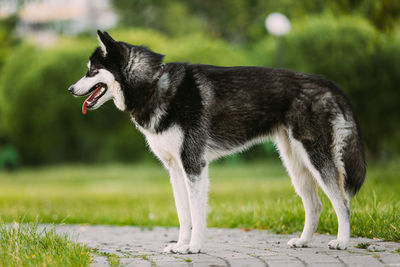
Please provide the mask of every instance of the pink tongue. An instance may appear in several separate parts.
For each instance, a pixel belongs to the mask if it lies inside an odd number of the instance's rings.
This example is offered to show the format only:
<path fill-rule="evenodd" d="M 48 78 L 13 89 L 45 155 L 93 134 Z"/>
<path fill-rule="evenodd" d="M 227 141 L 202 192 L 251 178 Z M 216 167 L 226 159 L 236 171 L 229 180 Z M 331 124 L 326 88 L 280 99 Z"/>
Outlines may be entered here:
<path fill-rule="evenodd" d="M 87 110 L 87 102 L 89 102 L 93 100 L 94 98 L 98 96 L 102 88 L 102 86 L 98 86 L 84 102 L 82 108 L 82 113 L 85 114 L 86 114 Z"/>
<path fill-rule="evenodd" d="M 85 102 L 83 104 L 82 109 L 82 113 L 85 114 L 86 114 L 87 108 L 87 100 L 85 100 Z"/>

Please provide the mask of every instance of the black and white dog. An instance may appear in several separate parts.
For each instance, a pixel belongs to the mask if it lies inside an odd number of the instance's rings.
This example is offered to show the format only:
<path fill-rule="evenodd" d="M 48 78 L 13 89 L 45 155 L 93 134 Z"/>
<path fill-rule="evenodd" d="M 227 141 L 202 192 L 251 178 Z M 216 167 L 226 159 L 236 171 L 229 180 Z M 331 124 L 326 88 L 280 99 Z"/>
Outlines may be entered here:
<path fill-rule="evenodd" d="M 350 216 L 349 201 L 360 188 L 365 178 L 365 162 L 359 128 L 349 101 L 335 84 L 320 77 L 285 70 L 259 67 L 222 67 L 181 63 L 162 64 L 163 56 L 144 47 L 116 41 L 108 33 L 98 31 L 99 46 L 90 57 L 87 74 L 68 89 L 75 96 L 91 95 L 83 103 L 83 113 L 87 108 L 96 109 L 112 98 L 118 109 L 129 112 L 137 128 L 144 134 L 151 149 L 164 164 L 170 175 L 180 226 L 178 243 L 167 245 L 164 251 L 178 253 L 200 253 L 205 238 L 208 183 L 208 164 L 214 159 L 243 150 L 254 144 L 270 139 L 274 140 L 297 193 L 302 199 L 305 211 L 305 225 L 300 238 L 293 238 L 287 243 L 291 247 L 304 247 L 309 243 L 317 226 L 322 206 L 318 194 L 318 184 L 331 201 L 338 218 L 338 232 L 337 239 L 330 241 L 328 247 L 334 249 L 347 249 L 350 233 Z"/>

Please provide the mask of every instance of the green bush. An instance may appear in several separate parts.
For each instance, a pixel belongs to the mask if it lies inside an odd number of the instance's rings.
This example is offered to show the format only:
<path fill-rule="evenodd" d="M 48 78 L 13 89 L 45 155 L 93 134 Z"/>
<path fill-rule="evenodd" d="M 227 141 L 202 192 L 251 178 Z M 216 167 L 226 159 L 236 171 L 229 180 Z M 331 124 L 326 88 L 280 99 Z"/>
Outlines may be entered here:
<path fill-rule="evenodd" d="M 15 32 L 15 28 L 17 23 L 17 17 L 15 16 L 9 16 L 11 17 L 0 18 L 0 70 L 10 53 L 11 49 L 12 46 L 18 43 L 18 39 Z"/>
<path fill-rule="evenodd" d="M 68 86 L 81 77 L 85 72 L 85 66 L 94 44 L 80 41 L 69 42 L 54 49 L 41 50 L 29 45 L 25 45 L 16 49 L 5 66 L 0 82 L 1 124 L 0 128 L 6 134 L 7 138 L 18 150 L 23 163 L 33 164 L 62 162 L 67 161 L 100 161 L 108 158 L 109 151 L 117 150 L 123 154 L 129 154 L 128 159 L 140 158 L 134 151 L 142 140 L 131 128 L 132 134 L 130 139 L 125 138 L 120 141 L 113 141 L 113 146 L 110 150 L 110 138 L 116 133 L 125 136 L 125 132 L 120 130 L 131 126 L 130 122 L 109 104 L 97 112 L 81 116 L 80 109 L 83 99 L 74 99 L 67 90 Z M 133 151 L 127 151 L 128 147 Z"/>
<path fill-rule="evenodd" d="M 285 37 L 277 39 L 270 36 L 245 49 L 197 33 L 171 38 L 151 30 L 121 29 L 110 33 L 117 39 L 140 45 L 145 45 L 158 52 L 166 55 L 165 62 L 182 61 L 230 66 L 235 65 L 249 65 L 276 66 L 282 64 L 288 68 L 303 72 L 321 74 L 334 81 L 345 90 L 355 107 L 368 149 L 374 155 L 381 155 L 385 152 L 396 153 L 400 152 L 400 134 L 396 107 L 400 100 L 398 85 L 400 81 L 400 30 L 390 39 L 382 37 L 368 22 L 360 18 L 318 16 L 294 23 L 291 33 Z M 135 130 L 127 114 L 120 113 L 110 101 L 100 109 L 83 116 L 80 111 L 83 99 L 72 97 L 66 89 L 86 72 L 86 63 L 97 42 L 94 37 L 89 39 L 82 38 L 64 39 L 55 47 L 42 49 L 26 44 L 14 48 L 3 67 L 0 77 L 0 138 L 16 150 L 19 160 L 23 164 L 36 164 L 70 162 L 92 162 L 149 160 L 153 158 L 144 145 L 144 139 L 139 132 Z M 251 154 L 246 154 L 246 158 L 253 159 L 273 153 L 271 144 L 253 149 Z"/>
<path fill-rule="evenodd" d="M 400 78 L 398 72 L 400 68 L 400 38 L 386 39 L 367 21 L 359 17 L 335 17 L 326 15 L 310 17 L 304 20 L 293 23 L 293 28 L 290 34 L 279 40 L 281 61 L 286 68 L 308 73 L 320 74 L 335 82 L 346 92 L 354 106 L 359 119 L 364 140 L 370 153 L 375 156 L 382 156 L 383 152 L 396 153 L 400 150 L 398 115 L 398 104 L 400 100 L 399 86 Z M 274 65 L 281 65 L 276 60 Z M 266 46 L 265 51 L 269 51 Z"/>
<path fill-rule="evenodd" d="M 165 55 L 165 61 L 169 62 L 173 61 L 182 62 L 200 63 L 205 64 L 214 64 L 223 66 L 242 65 L 251 65 L 252 63 L 248 58 L 246 52 L 227 43 L 221 40 L 208 37 L 200 33 L 194 33 L 192 34 L 174 38 L 169 38 L 154 31 L 150 30 L 124 30 L 126 29 L 112 32 L 112 36 L 117 40 L 123 40 L 129 43 L 148 46 L 150 48 L 155 51 Z"/>
<path fill-rule="evenodd" d="M 0 130 L 10 143 L 17 148 L 22 164 L 35 164 L 69 162 L 93 162 L 146 160 L 152 157 L 147 151 L 143 138 L 139 132 L 135 130 L 127 115 L 119 112 L 111 101 L 99 110 L 87 113 L 84 117 L 81 113 L 82 98 L 73 98 L 67 90 L 68 86 L 78 80 L 86 71 L 86 64 L 93 49 L 97 46 L 97 41 L 94 37 L 89 40 L 83 39 L 65 39 L 57 47 L 42 49 L 26 44 L 14 49 L 13 54 L 5 64 L 0 80 Z M 130 30 L 111 33 L 118 40 L 122 40 L 136 44 L 146 45 L 159 52 L 167 55 L 167 61 L 188 61 L 220 64 L 224 65 L 241 64 L 246 64 L 246 58 L 243 52 L 220 41 L 196 35 L 183 39 L 170 39 L 155 32 L 142 30 Z"/>

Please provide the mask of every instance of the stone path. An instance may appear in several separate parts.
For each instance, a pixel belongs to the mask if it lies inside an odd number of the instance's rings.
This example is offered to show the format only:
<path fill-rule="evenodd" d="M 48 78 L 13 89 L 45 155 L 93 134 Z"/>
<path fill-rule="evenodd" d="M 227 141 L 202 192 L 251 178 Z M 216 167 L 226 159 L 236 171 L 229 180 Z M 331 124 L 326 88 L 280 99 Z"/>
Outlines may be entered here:
<path fill-rule="evenodd" d="M 238 229 L 222 229 L 212 228 L 207 230 L 207 239 L 203 253 L 183 255 L 162 253 L 163 248 L 170 242 L 177 240 L 178 232 L 177 228 L 166 228 L 156 227 L 152 229 L 143 229 L 135 227 L 89 226 L 73 225 L 61 225 L 56 227 L 58 233 L 67 233 L 77 239 L 78 242 L 84 243 L 93 248 L 97 248 L 102 256 L 96 255 L 94 259 L 94 266 L 109 266 L 106 255 L 119 255 L 120 266 L 211 266 L 215 267 L 224 266 L 345 266 L 400 266 L 400 243 L 390 242 L 360 238 L 352 238 L 348 249 L 343 251 L 329 250 L 326 244 L 334 237 L 325 235 L 316 235 L 309 248 L 301 248 L 293 249 L 287 248 L 286 243 L 293 235 L 278 235 L 258 230 L 246 231 Z M 368 249 L 354 248 L 359 243 L 370 243 Z"/>

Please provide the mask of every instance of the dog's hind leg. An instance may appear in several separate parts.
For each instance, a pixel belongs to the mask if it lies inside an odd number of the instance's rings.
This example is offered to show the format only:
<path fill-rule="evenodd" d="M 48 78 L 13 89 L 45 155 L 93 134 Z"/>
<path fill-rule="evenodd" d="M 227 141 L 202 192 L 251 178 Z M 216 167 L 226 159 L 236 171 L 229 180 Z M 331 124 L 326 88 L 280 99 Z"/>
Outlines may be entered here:
<path fill-rule="evenodd" d="M 174 252 L 180 247 L 184 245 L 188 245 L 190 241 L 191 231 L 191 217 L 190 208 L 187 189 L 184 176 L 183 171 L 176 166 L 170 166 L 169 169 L 170 176 L 170 180 L 172 187 L 180 226 L 179 231 L 179 237 L 177 243 L 172 243 L 167 246 L 164 250 L 165 253 Z"/>
<path fill-rule="evenodd" d="M 331 240 L 328 244 L 329 249 L 346 249 L 350 238 L 350 202 L 348 197 L 345 192 L 343 184 L 343 174 L 333 170 L 329 174 L 332 178 L 336 178 L 337 183 L 327 182 L 324 187 L 322 187 L 324 191 L 330 200 L 336 213 L 338 221 L 338 230 L 337 239 Z"/>
<path fill-rule="evenodd" d="M 350 238 L 350 208 L 348 196 L 346 194 L 343 187 L 343 174 L 339 173 L 332 163 L 331 167 L 330 165 L 325 167 L 315 174 L 316 177 L 322 177 L 317 179 L 318 180 L 323 190 L 330 200 L 335 211 L 337 216 L 338 222 L 338 230 L 337 239 L 333 240 L 328 243 L 328 247 L 332 249 L 346 249 Z"/>
<path fill-rule="evenodd" d="M 280 153 L 283 162 L 287 170 L 297 194 L 301 197 L 305 211 L 305 221 L 303 231 L 300 238 L 293 238 L 288 242 L 288 246 L 293 247 L 305 247 L 311 241 L 313 234 L 317 228 L 318 222 L 322 207 L 318 194 L 318 188 L 315 180 L 303 162 L 300 155 L 292 148 L 286 130 L 283 130 L 275 137 L 275 141 Z"/>
<path fill-rule="evenodd" d="M 337 239 L 333 240 L 328 243 L 328 247 L 332 249 L 345 249 L 347 248 L 350 236 L 350 215 L 349 198 L 344 188 L 344 177 L 335 164 L 329 151 L 324 149 L 318 149 L 317 145 L 308 142 L 306 147 L 302 143 L 291 137 L 291 143 L 299 153 L 303 155 L 303 160 L 311 173 L 330 200 L 336 213 L 338 221 L 338 232 Z"/>

